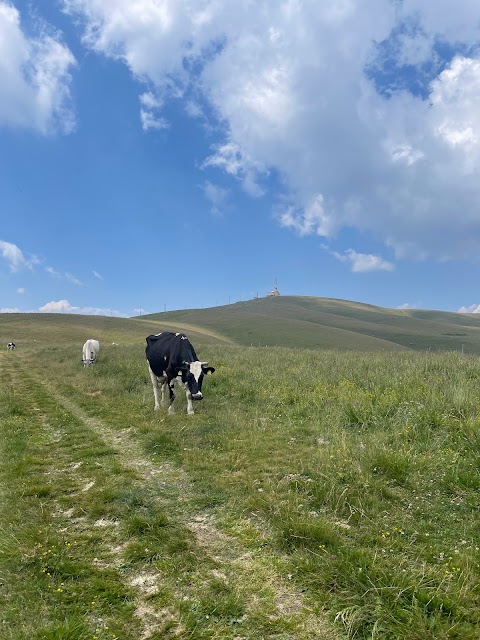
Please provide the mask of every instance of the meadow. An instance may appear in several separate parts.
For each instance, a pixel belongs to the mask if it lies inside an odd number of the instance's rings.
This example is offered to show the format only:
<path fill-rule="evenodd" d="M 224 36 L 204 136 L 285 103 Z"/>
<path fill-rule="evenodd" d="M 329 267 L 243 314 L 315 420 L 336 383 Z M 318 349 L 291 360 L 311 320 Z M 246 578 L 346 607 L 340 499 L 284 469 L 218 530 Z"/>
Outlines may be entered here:
<path fill-rule="evenodd" d="M 375 639 L 388 640 L 469 639 L 479 638 L 479 450 L 480 364 L 476 357 L 459 353 L 393 352 L 362 353 L 216 344 L 207 336 L 194 342 L 198 355 L 216 368 L 216 373 L 204 381 L 204 402 L 194 404 L 195 416 L 186 416 L 184 394 L 178 393 L 175 415 L 153 411 L 153 395 L 144 356 L 144 338 L 113 346 L 123 335 L 106 331 L 96 366 L 84 369 L 80 363 L 81 343 L 64 327 L 53 347 L 42 340 L 0 355 L 1 536 L 0 541 L 0 636 L 6 640 L 222 639 L 239 640 Z"/>

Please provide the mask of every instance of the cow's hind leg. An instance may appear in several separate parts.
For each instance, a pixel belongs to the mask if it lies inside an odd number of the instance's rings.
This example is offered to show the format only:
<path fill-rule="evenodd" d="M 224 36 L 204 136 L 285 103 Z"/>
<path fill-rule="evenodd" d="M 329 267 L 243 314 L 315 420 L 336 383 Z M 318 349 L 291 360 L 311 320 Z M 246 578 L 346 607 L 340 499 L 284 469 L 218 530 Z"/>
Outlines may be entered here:
<path fill-rule="evenodd" d="M 159 399 L 158 382 L 157 375 L 156 377 L 149 365 L 149 371 L 152 383 L 155 403 L 154 406 L 154 410 L 156 411 L 160 409 Z"/>
<path fill-rule="evenodd" d="M 161 402 L 162 406 L 166 406 L 167 402 L 166 396 L 168 385 L 168 384 L 166 379 L 163 379 L 162 384 L 162 391 Z"/>
<path fill-rule="evenodd" d="M 174 380 L 172 380 L 168 385 L 170 396 L 170 403 L 169 407 L 168 412 L 171 415 L 175 413 L 173 403 L 175 399 L 174 386 Z"/>

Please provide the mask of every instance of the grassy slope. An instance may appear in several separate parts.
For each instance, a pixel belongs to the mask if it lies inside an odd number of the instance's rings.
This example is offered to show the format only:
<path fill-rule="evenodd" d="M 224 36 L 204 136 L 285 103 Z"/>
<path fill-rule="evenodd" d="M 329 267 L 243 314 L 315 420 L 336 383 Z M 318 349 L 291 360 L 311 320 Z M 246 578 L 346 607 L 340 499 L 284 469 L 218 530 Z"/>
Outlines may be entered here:
<path fill-rule="evenodd" d="M 14 352 L 1 351 L 2 384 L 0 388 L 0 520 L 8 524 L 0 545 L 0 602 L 5 640 L 128 640 L 143 637 L 153 640 L 233 640 L 237 638 L 292 640 L 475 640 L 478 636 L 478 490 L 480 371 L 477 358 L 455 354 L 415 353 L 347 353 L 279 348 L 264 349 L 205 344 L 200 353 L 216 367 L 216 374 L 205 382 L 205 399 L 188 419 L 181 395 L 176 416 L 152 412 L 152 393 L 143 355 L 134 343 L 119 350 L 106 344 L 95 367 L 85 369 L 76 361 L 78 329 L 72 320 L 68 326 L 50 323 L 57 336 L 54 346 L 31 344 Z"/>
<path fill-rule="evenodd" d="M 369 351 L 410 349 L 453 350 L 468 353 L 480 353 L 480 318 L 470 315 L 431 311 L 386 309 L 360 303 L 323 298 L 283 296 L 278 298 L 264 298 L 215 308 L 172 311 L 144 316 L 144 320 L 156 320 L 160 323 L 172 322 L 180 326 L 186 323 L 216 331 L 243 345 L 271 345 L 311 348 L 335 348 L 345 350 Z"/>
<path fill-rule="evenodd" d="M 0 314 L 0 343 L 6 345 L 10 340 L 14 341 L 19 348 L 35 341 L 42 345 L 46 342 L 55 343 L 67 341 L 76 341 L 81 347 L 87 338 L 97 338 L 103 347 L 114 342 L 120 344 L 137 344 L 143 348 L 146 336 L 167 329 L 175 329 L 175 324 L 169 325 L 154 319 L 149 320 L 129 318 L 120 318 L 100 316 L 89 316 L 69 314 Z M 214 343 L 230 343 L 231 341 L 211 330 L 193 327 L 189 327 L 189 334 L 193 339 L 205 344 Z"/>
<path fill-rule="evenodd" d="M 278 298 L 264 298 L 215 308 L 182 310 L 153 314 L 136 318 L 121 318 L 56 314 L 0 314 L 0 344 L 13 340 L 20 345 L 23 340 L 51 340 L 52 334 L 61 338 L 62 332 L 82 342 L 89 337 L 95 337 L 105 345 L 113 342 L 143 345 L 146 335 L 164 330 L 185 331 L 193 341 L 202 344 L 236 344 L 252 346 L 285 346 L 298 348 L 351 350 L 363 352 L 412 350 L 451 350 L 480 355 L 480 320 L 477 316 L 436 311 L 386 309 L 360 303 L 324 298 L 283 296 Z"/>

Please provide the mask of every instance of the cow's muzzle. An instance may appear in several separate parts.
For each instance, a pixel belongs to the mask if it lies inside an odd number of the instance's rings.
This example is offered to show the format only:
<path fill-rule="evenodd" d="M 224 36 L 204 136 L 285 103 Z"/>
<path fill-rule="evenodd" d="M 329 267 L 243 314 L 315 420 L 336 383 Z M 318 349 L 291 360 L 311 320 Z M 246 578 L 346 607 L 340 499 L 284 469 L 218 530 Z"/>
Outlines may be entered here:
<path fill-rule="evenodd" d="M 201 392 L 197 392 L 199 393 L 192 394 L 191 396 L 193 400 L 202 400 L 203 398 L 203 396 Z"/>

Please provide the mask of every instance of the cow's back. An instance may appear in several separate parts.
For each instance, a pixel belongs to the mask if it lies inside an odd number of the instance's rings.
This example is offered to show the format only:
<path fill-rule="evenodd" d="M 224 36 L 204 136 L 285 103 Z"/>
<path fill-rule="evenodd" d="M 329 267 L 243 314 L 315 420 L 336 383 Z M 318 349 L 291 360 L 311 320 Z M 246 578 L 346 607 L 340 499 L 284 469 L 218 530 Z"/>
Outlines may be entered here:
<path fill-rule="evenodd" d="M 90 339 L 86 342 L 89 344 L 89 347 L 91 350 L 92 348 L 96 355 L 99 351 L 99 341 L 94 339 Z"/>
<path fill-rule="evenodd" d="M 88 360 L 94 362 L 99 351 L 99 341 L 94 339 L 88 339 L 83 346 L 82 353 L 82 358 L 84 362 Z"/>
<path fill-rule="evenodd" d="M 163 332 L 157 335 L 151 335 L 146 338 L 147 343 L 146 352 L 146 356 L 151 369 L 155 375 L 161 376 L 165 371 L 169 377 L 176 377 L 176 368 L 182 366 L 184 361 L 196 361 L 197 357 L 191 344 L 184 334 L 169 332 Z"/>

